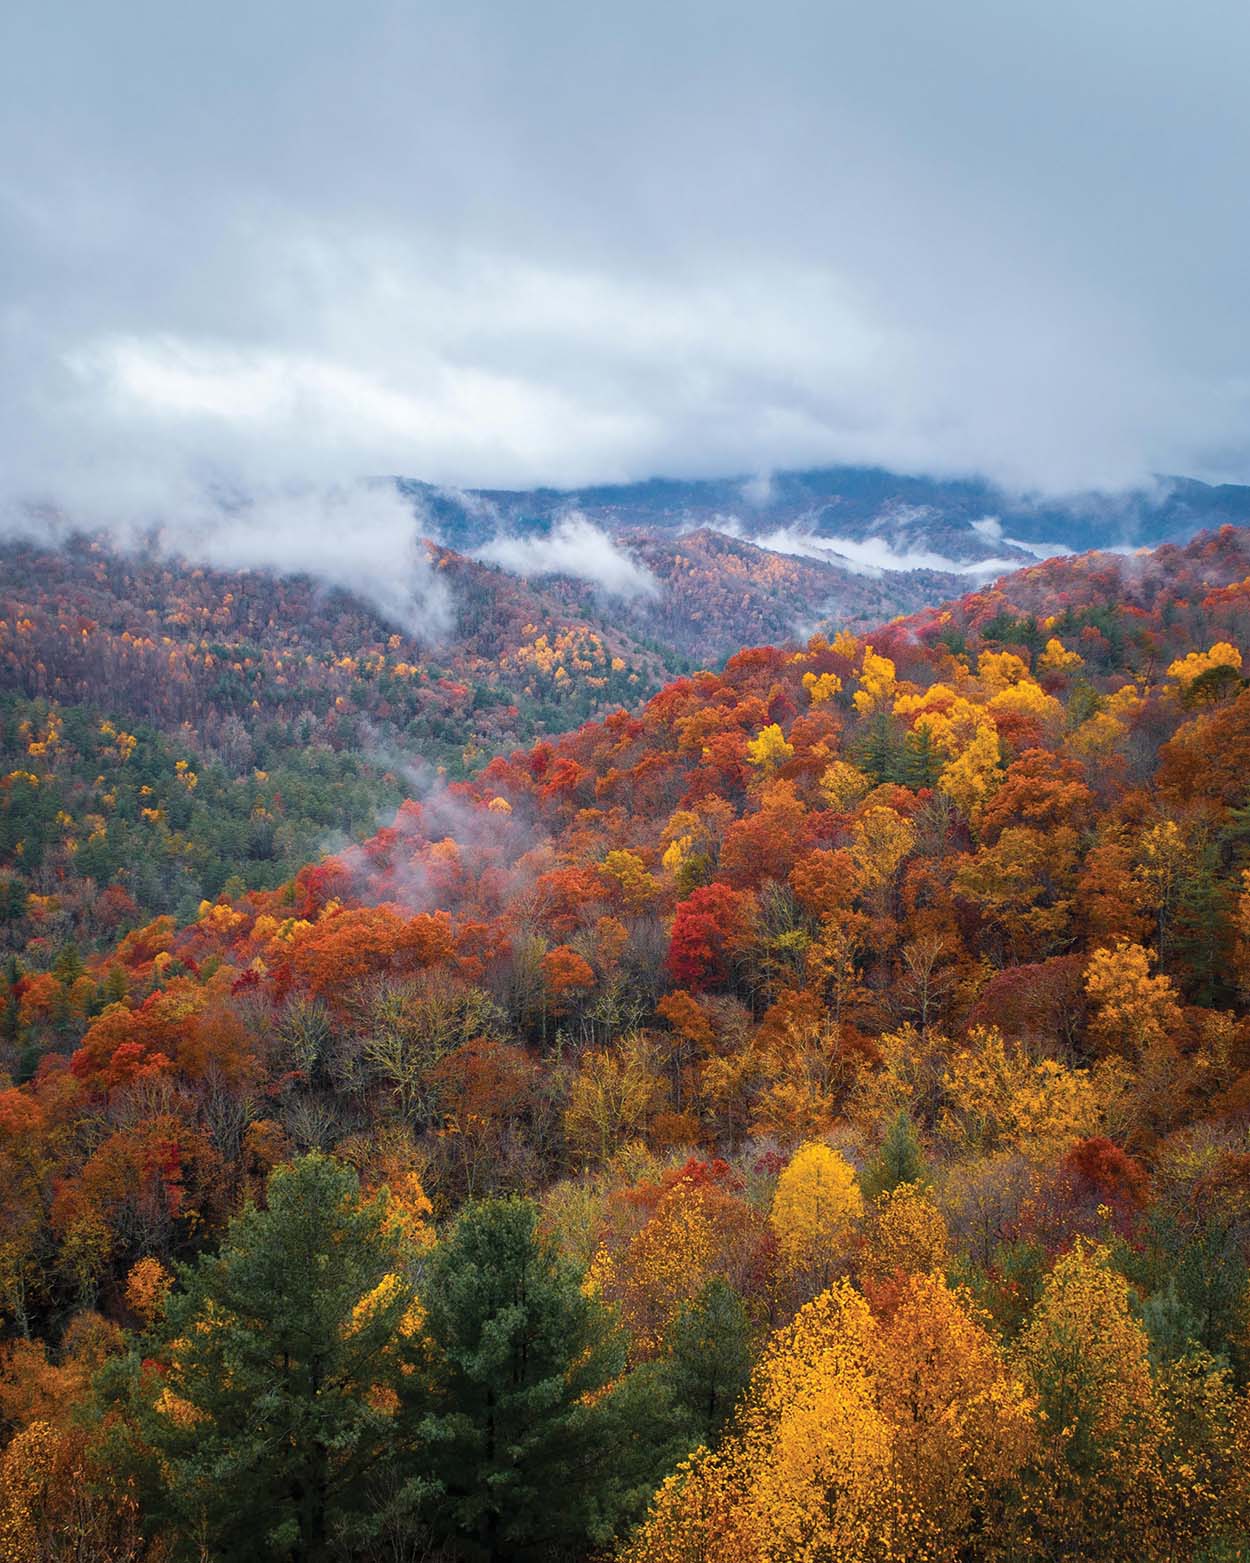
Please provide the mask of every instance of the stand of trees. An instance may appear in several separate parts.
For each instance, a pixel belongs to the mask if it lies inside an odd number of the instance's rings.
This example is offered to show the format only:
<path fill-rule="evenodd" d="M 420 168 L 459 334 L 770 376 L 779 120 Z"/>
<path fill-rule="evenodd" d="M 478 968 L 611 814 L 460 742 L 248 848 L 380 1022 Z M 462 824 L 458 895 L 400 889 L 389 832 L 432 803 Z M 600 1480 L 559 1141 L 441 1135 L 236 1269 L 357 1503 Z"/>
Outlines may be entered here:
<path fill-rule="evenodd" d="M 1250 762 L 1250 548 L 1232 530 L 1148 558 L 1061 560 L 877 633 L 743 652 L 727 664 L 400 807 L 391 826 L 284 879 L 205 897 L 190 913 L 128 918 L 80 948 L 26 890 L 0 1003 L 0 1559 L 604 1559 L 786 1563 L 792 1559 L 1233 1559 L 1250 1550 Z M 70 726 L 27 736 L 52 775 Z"/>

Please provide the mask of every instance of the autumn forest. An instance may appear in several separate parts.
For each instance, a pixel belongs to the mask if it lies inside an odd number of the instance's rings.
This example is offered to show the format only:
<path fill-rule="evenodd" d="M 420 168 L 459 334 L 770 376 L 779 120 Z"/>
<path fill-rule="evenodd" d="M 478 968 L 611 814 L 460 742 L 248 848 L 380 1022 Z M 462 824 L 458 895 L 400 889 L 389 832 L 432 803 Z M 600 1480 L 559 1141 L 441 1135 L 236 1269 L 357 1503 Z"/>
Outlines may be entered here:
<path fill-rule="evenodd" d="M 980 591 L 867 628 L 861 616 L 715 658 L 807 579 L 791 562 L 748 590 L 734 550 L 683 544 L 677 595 L 627 614 L 433 550 L 462 607 L 452 639 L 425 647 L 360 601 L 303 579 L 134 559 L 84 537 L 60 549 L 5 545 L 0 619 L 0 1563 L 505 1563 L 960 1563 L 1139 1560 L 1232 1563 L 1250 1550 L 1250 531 L 1229 526 L 1153 552 L 1084 554 L 1031 565 Z M 684 593 L 699 600 L 698 633 L 668 634 Z"/>

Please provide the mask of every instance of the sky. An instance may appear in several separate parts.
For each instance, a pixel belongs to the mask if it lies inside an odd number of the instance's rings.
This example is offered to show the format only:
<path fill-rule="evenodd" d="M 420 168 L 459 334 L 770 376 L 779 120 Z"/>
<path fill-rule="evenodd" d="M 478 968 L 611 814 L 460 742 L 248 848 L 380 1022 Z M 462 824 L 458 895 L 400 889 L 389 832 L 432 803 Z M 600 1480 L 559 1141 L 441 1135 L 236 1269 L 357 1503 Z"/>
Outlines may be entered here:
<path fill-rule="evenodd" d="M 849 461 L 933 474 L 978 473 L 1015 490 L 1053 492 L 1133 486 L 1160 472 L 1250 482 L 1250 204 L 1244 197 L 1250 134 L 1250 6 L 1146 0 L 946 0 L 572 3 L 222 0 L 210 6 L 44 0 L 2 8 L 0 64 L 0 507 L 47 503 L 81 523 L 215 530 L 225 507 L 241 547 L 259 558 L 294 535 L 339 535 L 362 476 L 394 472 L 453 486 L 515 486 L 744 473 Z M 364 530 L 383 547 L 403 518 L 375 496 Z M 323 496 L 293 520 L 292 493 Z"/>

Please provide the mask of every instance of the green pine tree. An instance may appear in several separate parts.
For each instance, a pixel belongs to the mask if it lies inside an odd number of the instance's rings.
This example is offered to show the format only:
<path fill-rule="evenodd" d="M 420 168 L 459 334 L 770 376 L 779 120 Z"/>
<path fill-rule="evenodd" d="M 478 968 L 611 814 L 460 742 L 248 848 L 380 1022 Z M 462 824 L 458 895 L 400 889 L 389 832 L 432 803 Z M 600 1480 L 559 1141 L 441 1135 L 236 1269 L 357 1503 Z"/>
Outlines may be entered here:
<path fill-rule="evenodd" d="M 315 1153 L 271 1173 L 266 1210 L 251 1208 L 231 1223 L 219 1252 L 183 1269 L 154 1340 L 143 1342 L 143 1355 L 161 1366 L 140 1368 L 138 1351 L 128 1364 L 130 1418 L 115 1418 L 105 1443 L 106 1462 L 138 1481 L 146 1521 L 172 1548 L 174 1557 L 246 1563 L 292 1558 L 311 1563 L 341 1555 L 345 1537 L 357 1541 L 380 1522 L 372 1490 L 387 1466 L 410 1454 L 413 1418 L 404 1415 L 412 1384 L 425 1376 L 411 1372 L 420 1337 L 403 1322 L 413 1300 L 402 1237 L 388 1227 L 386 1195 L 362 1202 L 354 1172 Z"/>
<path fill-rule="evenodd" d="M 927 727 L 908 733 L 904 743 L 904 753 L 901 765 L 901 778 L 904 784 L 915 791 L 934 787 L 944 766 L 946 758 L 933 740 Z"/>
<path fill-rule="evenodd" d="M 663 1375 L 671 1389 L 674 1405 L 687 1421 L 695 1444 L 713 1445 L 746 1387 L 751 1369 L 750 1325 L 743 1299 L 725 1280 L 717 1278 L 708 1283 L 697 1299 L 681 1308 L 668 1331 L 662 1363 Z"/>
<path fill-rule="evenodd" d="M 861 1181 L 865 1197 L 871 1200 L 904 1184 L 928 1183 L 928 1176 L 924 1155 L 911 1118 L 904 1108 L 897 1114 L 888 1127 L 878 1154 L 864 1171 Z"/>
<path fill-rule="evenodd" d="M 621 1370 L 623 1354 L 614 1319 L 598 1300 L 583 1294 L 579 1276 L 537 1231 L 535 1205 L 516 1197 L 468 1205 L 432 1258 L 421 1288 L 426 1332 L 431 1346 L 437 1407 L 422 1423 L 428 1469 L 439 1490 L 427 1509 L 432 1530 L 456 1558 L 491 1560 L 553 1559 L 609 1538 L 614 1516 L 605 1512 L 606 1475 L 613 1419 L 603 1403 L 587 1403 Z"/>

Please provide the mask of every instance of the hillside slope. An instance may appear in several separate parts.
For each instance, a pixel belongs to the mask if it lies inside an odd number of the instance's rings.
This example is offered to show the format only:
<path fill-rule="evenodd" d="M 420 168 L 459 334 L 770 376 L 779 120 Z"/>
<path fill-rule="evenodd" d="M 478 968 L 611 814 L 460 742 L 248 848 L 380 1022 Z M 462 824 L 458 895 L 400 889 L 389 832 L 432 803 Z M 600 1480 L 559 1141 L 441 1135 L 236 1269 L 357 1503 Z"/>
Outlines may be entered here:
<path fill-rule="evenodd" d="M 443 1469 L 422 1430 L 445 1415 L 458 1438 L 487 1439 L 494 1403 L 463 1377 L 459 1319 L 506 1336 L 539 1273 L 546 1307 L 615 1343 L 570 1421 L 536 1388 L 525 1412 L 553 1443 L 557 1487 L 587 1501 L 564 1555 L 587 1559 L 618 1539 L 632 1563 L 715 1556 L 728 1527 L 745 1559 L 767 1558 L 780 1517 L 833 1556 L 854 1555 L 861 1524 L 895 1556 L 1150 1558 L 1236 1556 L 1246 1537 L 1250 1140 L 1250 532 L 1227 528 L 1179 548 L 1053 561 L 874 632 L 742 651 L 722 669 L 673 680 L 637 711 L 617 711 L 404 802 L 390 825 L 274 888 L 207 898 L 192 919 L 156 918 L 87 960 L 38 931 L 41 898 L 10 910 L 30 938 L 9 971 L 0 1037 L 0 1309 L 14 1344 L 0 1350 L 0 1410 L 19 1431 L 39 1420 L 70 1469 L 103 1471 L 93 1523 L 115 1526 L 164 1494 L 235 1414 L 209 1362 L 223 1321 L 260 1347 L 231 1360 L 264 1377 L 269 1326 L 234 1314 L 223 1280 L 260 1239 L 313 1246 L 310 1273 L 374 1230 L 359 1287 L 339 1296 L 327 1338 L 342 1345 L 379 1321 L 369 1361 L 408 1364 L 384 1397 L 369 1376 L 342 1387 L 354 1419 L 341 1447 L 402 1451 L 401 1474 Z M 184 1273 L 162 1324 L 172 1262 L 213 1251 L 231 1215 L 269 1190 L 270 1213 L 228 1230 L 225 1258 Z M 422 1496 L 388 1520 L 411 1547 L 432 1546 L 447 1511 Z M 549 1321 L 526 1338 L 561 1363 L 579 1340 Z M 521 1299 L 493 1311 L 483 1277 L 516 1277 Z M 72 1412 L 103 1407 L 104 1445 L 91 1445 Z M 615 1451 L 609 1466 L 575 1458 L 594 1438 Z M 90 1389 L 85 1351 L 112 1365 Z M 393 1205 L 360 1202 L 385 1182 Z"/>

